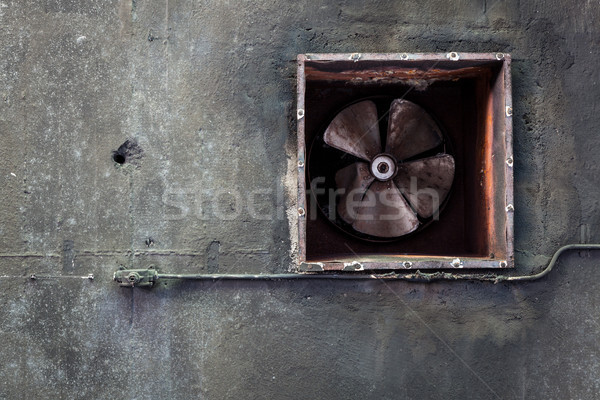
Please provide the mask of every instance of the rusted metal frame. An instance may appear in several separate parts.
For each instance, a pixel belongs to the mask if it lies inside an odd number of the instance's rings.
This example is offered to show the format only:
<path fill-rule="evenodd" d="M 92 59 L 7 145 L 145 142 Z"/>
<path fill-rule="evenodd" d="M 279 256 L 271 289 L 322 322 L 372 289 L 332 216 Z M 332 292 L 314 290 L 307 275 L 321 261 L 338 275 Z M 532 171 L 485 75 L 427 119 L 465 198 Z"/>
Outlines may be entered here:
<path fill-rule="evenodd" d="M 505 165 L 506 201 L 506 217 L 505 221 L 506 239 L 506 260 L 495 260 L 472 258 L 435 257 L 435 260 L 420 260 L 418 256 L 408 255 L 401 261 L 387 261 L 380 262 L 366 261 L 334 261 L 305 263 L 306 259 L 306 213 L 303 209 L 306 199 L 305 173 L 303 168 L 299 173 L 299 185 L 298 202 L 300 214 L 299 227 L 299 269 L 305 271 L 334 270 L 355 270 L 411 268 L 430 269 L 439 269 L 448 268 L 448 264 L 456 268 L 505 268 L 514 266 L 513 223 L 512 210 L 513 186 L 512 165 Z M 298 113 L 302 112 L 302 118 L 298 117 L 298 143 L 299 165 L 305 163 L 305 141 L 304 104 L 306 85 L 306 61 L 330 62 L 343 61 L 358 61 L 362 59 L 370 61 L 386 60 L 411 61 L 447 61 L 452 53 L 398 54 L 348 53 L 346 54 L 310 54 L 298 56 Z M 501 73 L 504 83 L 504 87 L 502 92 L 506 106 L 505 111 L 505 127 L 504 131 L 505 151 L 508 160 L 508 153 L 512 157 L 512 109 L 510 71 L 510 56 L 501 53 L 491 54 L 467 53 L 459 53 L 460 60 L 481 61 L 502 61 Z M 496 174 L 493 174 L 492 179 L 496 184 Z M 490 87 L 490 96 L 495 95 Z M 494 130 L 492 134 L 498 133 Z"/>
<path fill-rule="evenodd" d="M 504 77 L 505 105 L 505 147 L 506 151 L 505 167 L 506 207 L 505 205 L 506 217 L 505 221 L 506 226 L 507 260 L 509 267 L 514 267 L 514 184 L 513 167 L 514 163 L 513 146 L 512 89 L 512 83 L 510 71 L 511 59 L 511 55 L 505 55 L 502 70 Z"/>
<path fill-rule="evenodd" d="M 471 268 L 486 269 L 508 268 L 508 265 L 502 264 L 503 260 L 497 260 L 481 259 L 469 257 L 438 257 L 434 258 L 429 256 L 420 257 L 412 255 L 396 256 L 385 259 L 380 258 L 376 261 L 370 261 L 368 256 L 363 258 L 359 257 L 355 260 L 351 259 L 316 262 L 302 262 L 297 269 L 301 272 L 344 271 L 368 271 L 383 270 L 406 269 L 420 269 L 424 270 L 439 269 L 467 269 Z"/>
<path fill-rule="evenodd" d="M 454 61 L 449 58 L 450 53 L 456 53 L 459 57 L 456 61 L 461 60 L 480 61 L 498 61 L 506 58 L 506 54 L 500 53 L 489 53 L 449 52 L 447 53 L 309 53 L 302 55 L 305 60 L 316 61 L 359 61 L 363 60 L 376 61 L 444 61 L 449 60 Z"/>
<path fill-rule="evenodd" d="M 298 65 L 297 80 L 297 144 L 298 158 L 297 162 L 298 172 L 298 195 L 297 199 L 298 215 L 298 259 L 300 263 L 306 261 L 306 220 L 308 211 L 306 193 L 306 174 L 305 170 L 306 164 L 305 123 L 305 93 L 306 89 L 305 70 L 306 55 L 298 55 L 297 61 Z"/>

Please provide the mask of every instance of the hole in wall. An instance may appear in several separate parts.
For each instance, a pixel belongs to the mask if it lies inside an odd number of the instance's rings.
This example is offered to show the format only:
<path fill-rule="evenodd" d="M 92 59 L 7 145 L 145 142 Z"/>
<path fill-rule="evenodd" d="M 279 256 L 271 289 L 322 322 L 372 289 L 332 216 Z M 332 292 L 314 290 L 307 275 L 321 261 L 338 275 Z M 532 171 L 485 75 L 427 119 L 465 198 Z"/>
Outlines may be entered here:
<path fill-rule="evenodd" d="M 113 155 L 113 161 L 117 163 L 118 164 L 124 164 L 126 160 L 125 156 L 117 152 L 114 152 Z"/>
<path fill-rule="evenodd" d="M 138 165 L 143 155 L 143 151 L 135 139 L 127 139 L 118 149 L 112 152 L 112 160 L 117 164 L 122 165 L 126 163 L 130 163 L 136 165 Z"/>

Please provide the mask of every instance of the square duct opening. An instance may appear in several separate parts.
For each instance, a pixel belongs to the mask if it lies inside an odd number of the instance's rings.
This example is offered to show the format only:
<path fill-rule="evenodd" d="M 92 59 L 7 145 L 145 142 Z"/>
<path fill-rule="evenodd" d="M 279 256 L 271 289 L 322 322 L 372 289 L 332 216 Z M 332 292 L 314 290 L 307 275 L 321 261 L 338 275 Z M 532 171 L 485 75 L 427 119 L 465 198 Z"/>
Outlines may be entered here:
<path fill-rule="evenodd" d="M 311 54 L 298 56 L 298 152 L 299 268 L 304 271 L 381 269 L 502 268 L 513 267 L 512 108 L 509 55 L 461 53 L 435 54 Z"/>

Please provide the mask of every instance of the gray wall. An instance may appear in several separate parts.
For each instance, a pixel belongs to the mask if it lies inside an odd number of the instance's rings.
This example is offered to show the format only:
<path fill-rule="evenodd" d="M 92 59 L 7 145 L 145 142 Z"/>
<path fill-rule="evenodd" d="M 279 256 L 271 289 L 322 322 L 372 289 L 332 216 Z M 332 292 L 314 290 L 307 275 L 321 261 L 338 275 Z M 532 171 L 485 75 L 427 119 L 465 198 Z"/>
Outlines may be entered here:
<path fill-rule="evenodd" d="M 110 279 L 118 266 L 143 267 L 153 264 L 165 272 L 283 272 L 291 266 L 287 193 L 282 189 L 295 144 L 295 56 L 307 52 L 444 52 L 448 51 L 509 52 L 513 57 L 516 273 L 526 274 L 543 267 L 560 244 L 597 241 L 600 122 L 599 54 L 600 14 L 597 1 L 291 1 L 146 1 L 0 1 L 0 398 L 165 398 L 301 398 L 585 399 L 600 398 L 598 255 L 585 252 L 566 254 L 550 277 L 528 284 L 361 282 L 166 282 L 151 290 L 119 288 Z M 256 188 L 265 191 L 256 201 L 259 213 L 271 210 L 273 218 L 255 219 L 245 209 L 228 221 L 215 216 L 238 212 L 230 196 L 213 197 L 223 189 L 245 195 Z M 129 138 L 137 140 L 134 157 L 122 167 L 113 163 L 111 153 Z"/>

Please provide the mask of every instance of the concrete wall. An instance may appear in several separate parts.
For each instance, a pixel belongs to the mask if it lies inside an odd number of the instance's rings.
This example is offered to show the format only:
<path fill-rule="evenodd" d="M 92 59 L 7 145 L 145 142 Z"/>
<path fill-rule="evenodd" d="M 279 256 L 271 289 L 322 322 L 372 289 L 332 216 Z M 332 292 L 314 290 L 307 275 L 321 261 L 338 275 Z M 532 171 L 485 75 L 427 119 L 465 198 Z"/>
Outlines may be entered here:
<path fill-rule="evenodd" d="M 119 288 L 111 280 L 115 268 L 156 266 L 165 272 L 285 272 L 291 264 L 289 224 L 284 208 L 290 205 L 282 188 L 295 142 L 295 56 L 307 52 L 414 52 L 445 51 L 509 52 L 513 55 L 516 273 L 527 274 L 544 266 L 558 246 L 572 242 L 597 242 L 600 155 L 599 8 L 597 1 L 271 1 L 147 1 L 1 0 L 0 9 L 0 398 L 98 399 L 291 398 L 591 399 L 600 397 L 600 311 L 598 255 L 585 252 L 566 254 L 550 277 L 528 284 L 360 282 L 166 282 L 151 290 Z M 272 211 L 272 218 L 256 219 L 236 205 L 222 190 L 245 194 L 255 189 L 265 191 L 256 201 L 258 211 Z M 111 156 L 128 138 L 137 141 L 126 164 L 116 165 Z M 240 215 L 225 221 L 216 214 Z"/>

